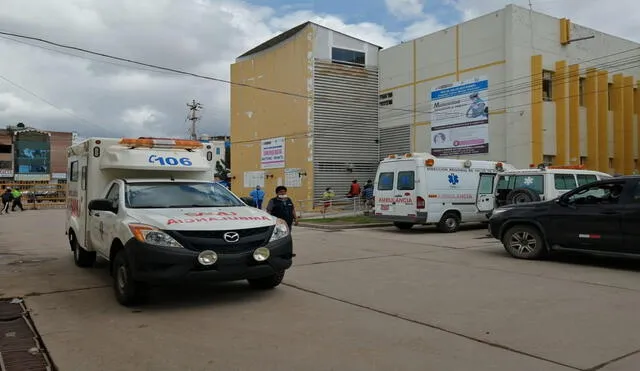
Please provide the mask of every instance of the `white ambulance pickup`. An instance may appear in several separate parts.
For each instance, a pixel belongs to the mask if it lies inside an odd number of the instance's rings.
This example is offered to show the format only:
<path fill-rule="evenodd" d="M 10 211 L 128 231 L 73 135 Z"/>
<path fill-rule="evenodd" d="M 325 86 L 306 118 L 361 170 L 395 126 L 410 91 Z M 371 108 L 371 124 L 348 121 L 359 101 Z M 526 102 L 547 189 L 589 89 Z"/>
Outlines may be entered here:
<path fill-rule="evenodd" d="M 402 156 L 390 155 L 379 164 L 374 185 L 375 207 L 375 217 L 385 221 L 392 221 L 398 229 L 409 229 L 416 225 L 436 224 L 439 230 L 447 233 L 456 232 L 462 222 L 488 222 L 487 214 L 494 208 L 495 201 L 494 190 L 494 180 L 498 173 L 507 170 L 515 169 L 513 166 L 499 162 L 437 158 L 427 153 L 413 153 Z"/>
<path fill-rule="evenodd" d="M 68 149 L 68 184 L 66 233 L 77 266 L 92 267 L 98 255 L 108 261 L 113 278 L 116 298 L 123 305 L 131 305 L 143 298 L 151 285 L 187 280 L 233 281 L 247 279 L 252 286 L 261 289 L 273 288 L 280 284 L 294 257 L 290 232 L 285 222 L 246 204 L 224 187 L 213 182 L 213 155 L 210 145 L 196 141 L 146 138 L 128 139 L 91 138 Z"/>

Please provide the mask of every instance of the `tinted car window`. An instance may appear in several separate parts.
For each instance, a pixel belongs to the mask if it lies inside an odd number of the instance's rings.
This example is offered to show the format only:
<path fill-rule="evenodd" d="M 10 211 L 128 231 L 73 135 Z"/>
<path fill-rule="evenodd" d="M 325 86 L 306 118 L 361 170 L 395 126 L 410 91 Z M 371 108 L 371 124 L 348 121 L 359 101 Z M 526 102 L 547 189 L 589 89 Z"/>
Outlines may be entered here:
<path fill-rule="evenodd" d="M 588 184 L 596 181 L 597 179 L 598 178 L 594 175 L 578 174 L 577 176 L 577 180 L 578 186 L 580 186 Z"/>
<path fill-rule="evenodd" d="M 554 178 L 555 188 L 557 190 L 571 190 L 577 187 L 576 180 L 573 174 L 554 174 Z"/>
<path fill-rule="evenodd" d="M 415 172 L 413 171 L 399 171 L 398 174 L 397 186 L 397 190 L 414 190 L 415 186 Z"/>
<path fill-rule="evenodd" d="M 617 183 L 606 183 L 597 185 L 583 189 L 580 191 L 571 195 L 568 200 L 571 204 L 582 205 L 607 204 L 617 204 L 622 193 L 623 189 L 623 184 Z"/>
<path fill-rule="evenodd" d="M 394 178 L 394 173 L 392 172 L 383 172 L 385 173 L 380 173 L 378 181 L 378 190 L 384 191 L 385 190 L 393 190 Z"/>

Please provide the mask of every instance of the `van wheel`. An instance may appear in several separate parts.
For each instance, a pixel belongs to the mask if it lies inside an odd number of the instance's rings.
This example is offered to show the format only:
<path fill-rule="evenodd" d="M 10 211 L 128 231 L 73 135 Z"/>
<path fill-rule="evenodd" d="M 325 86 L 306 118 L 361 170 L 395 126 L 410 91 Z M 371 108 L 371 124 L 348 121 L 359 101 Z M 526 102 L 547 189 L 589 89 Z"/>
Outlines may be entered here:
<path fill-rule="evenodd" d="M 70 234 L 70 243 L 72 248 L 74 259 L 76 266 L 84 268 L 92 267 L 95 263 L 96 259 L 96 252 L 91 252 L 86 250 L 80 246 L 74 234 Z"/>
<path fill-rule="evenodd" d="M 119 303 L 124 306 L 131 306 L 139 303 L 146 297 L 147 287 L 144 283 L 140 282 L 134 281 L 132 274 L 130 264 L 125 253 L 124 249 L 118 252 L 114 260 L 112 270 L 114 292 Z"/>
<path fill-rule="evenodd" d="M 248 281 L 251 287 L 256 289 L 265 290 L 274 288 L 281 284 L 285 275 L 285 271 L 280 271 L 270 276 L 254 279 L 249 279 Z"/>
<path fill-rule="evenodd" d="M 502 240 L 505 250 L 512 256 L 519 259 L 525 259 L 530 260 L 539 259 L 545 256 L 548 252 L 541 234 L 537 229 L 527 225 L 516 225 L 508 230 L 504 235 Z"/>
<path fill-rule="evenodd" d="M 454 233 L 459 229 L 461 220 L 457 213 L 453 212 L 448 212 L 443 215 L 437 226 L 437 227 L 440 232 L 447 233 Z"/>
<path fill-rule="evenodd" d="M 401 222 L 395 222 L 393 223 L 395 227 L 401 230 L 408 230 L 412 228 L 414 224 L 413 223 Z"/>

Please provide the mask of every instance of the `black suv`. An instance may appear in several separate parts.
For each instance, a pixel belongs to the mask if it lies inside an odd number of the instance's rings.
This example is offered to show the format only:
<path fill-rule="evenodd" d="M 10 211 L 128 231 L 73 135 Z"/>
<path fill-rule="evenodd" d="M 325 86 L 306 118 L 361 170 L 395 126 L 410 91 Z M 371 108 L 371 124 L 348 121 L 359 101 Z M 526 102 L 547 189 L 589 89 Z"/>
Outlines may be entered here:
<path fill-rule="evenodd" d="M 588 252 L 614 256 L 640 256 L 640 176 L 626 176 L 597 181 L 577 188 L 553 200 L 541 202 L 508 205 L 494 210 L 489 221 L 489 230 L 492 236 L 502 242 L 507 252 L 517 259 L 536 259 L 542 257 L 552 250 Z"/>

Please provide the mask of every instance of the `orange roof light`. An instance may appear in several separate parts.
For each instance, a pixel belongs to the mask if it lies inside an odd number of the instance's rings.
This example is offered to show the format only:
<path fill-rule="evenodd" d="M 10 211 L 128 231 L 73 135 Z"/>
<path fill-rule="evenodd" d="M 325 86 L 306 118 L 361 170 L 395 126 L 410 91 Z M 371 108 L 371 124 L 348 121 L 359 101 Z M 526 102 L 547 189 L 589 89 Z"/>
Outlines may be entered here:
<path fill-rule="evenodd" d="M 433 166 L 435 162 L 434 159 L 428 159 L 426 160 L 425 161 L 425 165 L 431 167 Z"/>
<path fill-rule="evenodd" d="M 154 138 L 124 138 L 120 140 L 119 144 L 135 148 L 142 147 L 150 148 L 159 147 L 171 148 L 194 149 L 201 148 L 203 143 L 193 140 L 176 139 Z"/>
<path fill-rule="evenodd" d="M 404 156 L 407 158 L 411 158 L 413 155 L 410 153 L 406 153 Z"/>
<path fill-rule="evenodd" d="M 396 155 L 394 154 L 392 154 L 387 157 L 391 159 L 397 158 L 396 157 Z"/>

